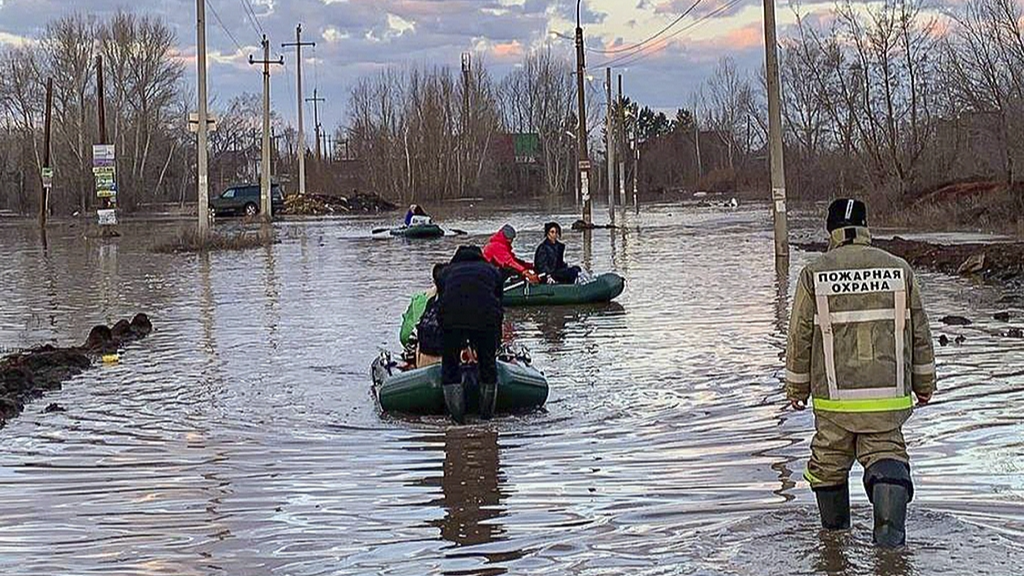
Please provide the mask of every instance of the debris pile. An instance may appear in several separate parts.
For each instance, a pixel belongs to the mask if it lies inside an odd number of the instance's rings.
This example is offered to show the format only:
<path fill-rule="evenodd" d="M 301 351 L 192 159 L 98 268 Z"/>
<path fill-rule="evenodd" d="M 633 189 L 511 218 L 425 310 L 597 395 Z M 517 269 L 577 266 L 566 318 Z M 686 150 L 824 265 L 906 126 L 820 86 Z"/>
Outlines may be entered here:
<path fill-rule="evenodd" d="M 285 198 L 284 214 L 297 215 L 321 215 L 340 214 L 353 212 L 377 213 L 395 210 L 398 206 L 375 194 L 358 192 L 348 197 L 309 193 L 302 195 L 292 195 Z"/>

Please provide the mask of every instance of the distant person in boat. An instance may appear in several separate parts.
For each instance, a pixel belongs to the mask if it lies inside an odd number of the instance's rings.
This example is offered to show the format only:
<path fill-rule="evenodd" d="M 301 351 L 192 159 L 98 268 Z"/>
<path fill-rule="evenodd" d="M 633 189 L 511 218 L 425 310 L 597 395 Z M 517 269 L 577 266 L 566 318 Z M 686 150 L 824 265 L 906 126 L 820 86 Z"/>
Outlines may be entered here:
<path fill-rule="evenodd" d="M 517 258 L 513 251 L 512 244 L 517 232 L 511 225 L 506 224 L 490 238 L 488 243 L 483 249 L 483 255 L 486 261 L 496 266 L 504 272 L 523 276 L 526 280 L 532 283 L 539 283 L 540 279 L 529 263 Z"/>
<path fill-rule="evenodd" d="M 565 245 L 559 241 L 562 233 L 560 225 L 555 222 L 550 222 L 545 225 L 545 238 L 537 248 L 535 252 L 534 263 L 534 268 L 538 274 L 546 276 L 546 282 L 550 284 L 574 284 L 580 277 L 582 269 L 578 266 L 568 266 L 564 259 Z"/>
<path fill-rule="evenodd" d="M 411 204 L 405 216 L 404 222 L 405 226 L 429 224 L 432 221 L 430 217 L 419 204 Z"/>
<path fill-rule="evenodd" d="M 465 412 L 465 391 L 461 381 L 460 364 L 461 353 L 468 340 L 475 351 L 478 364 L 480 392 L 480 417 L 488 420 L 493 414 L 497 396 L 497 377 L 496 354 L 500 340 L 503 318 L 503 275 L 485 260 L 482 251 L 477 246 L 460 246 L 441 275 L 439 281 L 439 307 L 443 345 L 442 362 L 442 381 L 446 408 L 456 422 L 463 423 Z"/>
<path fill-rule="evenodd" d="M 403 317 L 400 339 L 402 346 L 407 349 L 412 348 L 413 367 L 420 368 L 441 362 L 442 339 L 437 295 L 440 277 L 445 267 L 445 264 L 435 264 L 432 270 L 433 286 L 426 291 L 413 296 Z"/>

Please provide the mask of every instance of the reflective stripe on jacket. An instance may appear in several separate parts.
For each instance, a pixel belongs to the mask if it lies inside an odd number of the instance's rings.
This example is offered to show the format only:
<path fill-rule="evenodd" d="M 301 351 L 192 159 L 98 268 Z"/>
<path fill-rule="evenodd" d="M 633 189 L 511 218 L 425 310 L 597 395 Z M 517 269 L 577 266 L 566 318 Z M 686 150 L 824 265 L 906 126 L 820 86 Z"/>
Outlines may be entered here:
<path fill-rule="evenodd" d="M 787 349 L 786 386 L 788 398 L 805 400 L 811 395 L 815 413 L 852 432 L 883 432 L 901 426 L 911 414 L 913 403 L 911 391 L 926 394 L 935 389 L 934 353 L 928 321 L 912 269 L 905 261 L 871 245 L 867 228 L 851 227 L 834 230 L 829 251 L 802 270 L 794 299 Z"/>

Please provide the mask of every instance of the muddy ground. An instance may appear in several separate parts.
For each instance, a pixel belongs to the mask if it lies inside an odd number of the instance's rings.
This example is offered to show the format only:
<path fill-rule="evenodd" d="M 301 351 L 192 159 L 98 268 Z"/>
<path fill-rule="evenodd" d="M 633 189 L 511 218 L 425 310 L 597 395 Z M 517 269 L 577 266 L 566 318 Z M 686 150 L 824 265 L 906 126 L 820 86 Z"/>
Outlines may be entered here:
<path fill-rule="evenodd" d="M 91 367 L 93 362 L 115 354 L 123 344 L 146 337 L 152 330 L 152 324 L 145 314 L 135 314 L 131 321 L 122 319 L 110 327 L 99 325 L 91 329 L 89 334 L 82 346 L 68 347 L 41 346 L 4 357 L 0 362 L 0 428 L 4 427 L 6 422 L 22 412 L 26 403 L 41 396 L 48 391 L 61 389 L 63 382 Z M 61 407 L 52 403 L 46 411 L 62 411 Z"/>

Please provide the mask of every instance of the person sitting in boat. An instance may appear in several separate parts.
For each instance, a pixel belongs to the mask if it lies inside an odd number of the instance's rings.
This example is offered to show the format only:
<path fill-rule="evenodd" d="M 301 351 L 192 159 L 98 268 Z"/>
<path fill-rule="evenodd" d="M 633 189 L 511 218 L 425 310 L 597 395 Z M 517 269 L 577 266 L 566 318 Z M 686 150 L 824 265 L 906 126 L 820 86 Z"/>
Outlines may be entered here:
<path fill-rule="evenodd" d="M 503 322 L 503 276 L 495 267 L 487 263 L 480 248 L 475 246 L 460 246 L 439 279 L 439 307 L 443 345 L 442 362 L 442 383 L 446 408 L 456 422 L 462 423 L 465 415 L 465 390 L 462 383 L 461 358 L 467 341 L 475 352 L 478 365 L 480 396 L 480 417 L 488 420 L 493 414 L 496 403 L 498 378 L 496 360 Z"/>
<path fill-rule="evenodd" d="M 422 225 L 431 223 L 431 218 L 419 204 L 411 204 L 405 216 L 404 222 L 405 226 L 409 226 Z"/>
<path fill-rule="evenodd" d="M 537 248 L 535 252 L 534 263 L 534 268 L 538 274 L 545 275 L 547 283 L 552 284 L 558 283 L 567 284 L 574 284 L 580 278 L 581 268 L 577 266 L 568 266 L 564 260 L 565 245 L 559 241 L 562 232 L 559 224 L 555 222 L 550 222 L 544 225 L 545 238 Z"/>
<path fill-rule="evenodd" d="M 515 230 L 510 224 L 506 224 L 491 237 L 482 252 L 486 261 L 496 266 L 506 274 L 515 274 L 523 276 L 528 281 L 535 284 L 540 281 L 539 277 L 529 264 L 515 256 L 512 247 L 512 242 L 517 234 Z"/>
<path fill-rule="evenodd" d="M 445 268 L 445 264 L 435 264 L 432 270 L 433 286 L 426 291 L 413 296 L 403 318 L 400 334 L 400 342 L 407 350 L 411 349 L 412 367 L 418 368 L 441 362 L 442 342 L 437 295 L 440 276 Z"/>

